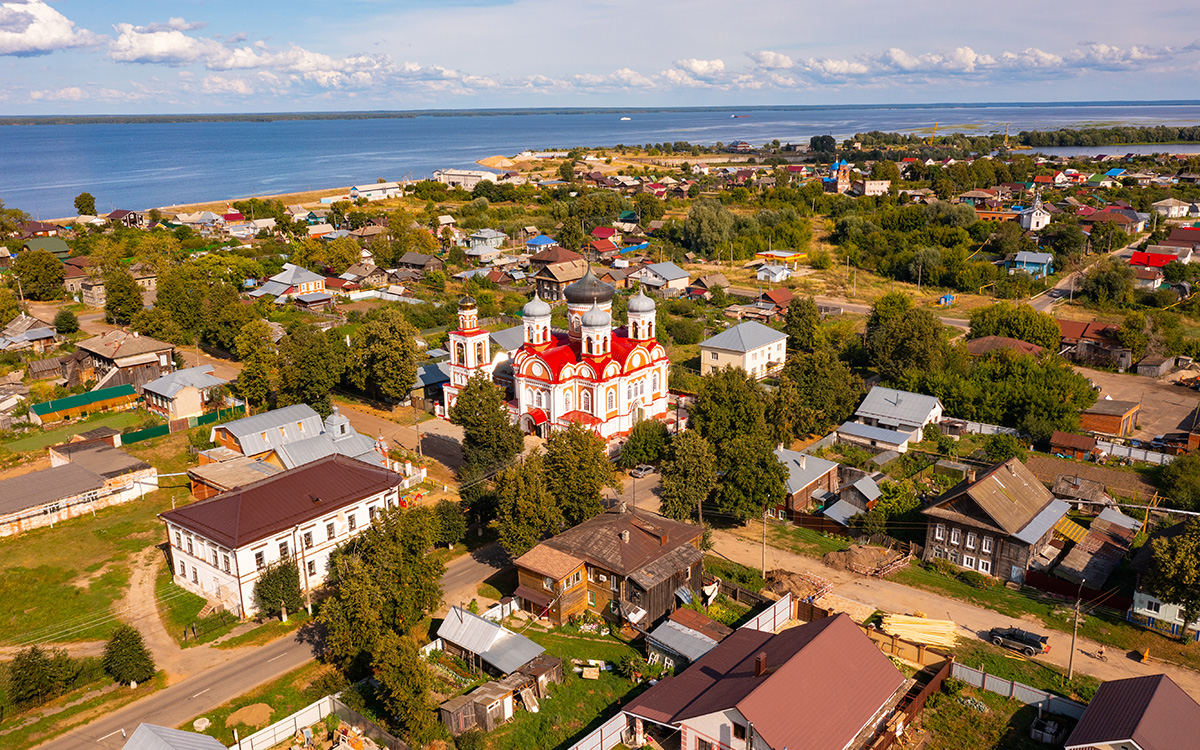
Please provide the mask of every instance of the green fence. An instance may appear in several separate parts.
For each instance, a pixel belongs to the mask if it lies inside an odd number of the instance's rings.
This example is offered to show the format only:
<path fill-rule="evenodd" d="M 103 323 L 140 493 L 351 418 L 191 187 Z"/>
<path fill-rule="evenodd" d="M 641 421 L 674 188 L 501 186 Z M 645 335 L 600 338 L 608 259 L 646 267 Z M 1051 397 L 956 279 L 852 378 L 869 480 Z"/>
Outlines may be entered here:
<path fill-rule="evenodd" d="M 192 426 L 206 425 L 244 416 L 245 410 L 245 406 L 237 406 L 226 409 L 212 412 L 194 418 L 194 424 L 189 424 Z"/>
<path fill-rule="evenodd" d="M 126 444 L 139 442 L 156 437 L 163 436 L 170 434 L 170 424 L 163 424 L 157 426 L 137 431 L 123 433 L 121 436 L 121 443 Z"/>

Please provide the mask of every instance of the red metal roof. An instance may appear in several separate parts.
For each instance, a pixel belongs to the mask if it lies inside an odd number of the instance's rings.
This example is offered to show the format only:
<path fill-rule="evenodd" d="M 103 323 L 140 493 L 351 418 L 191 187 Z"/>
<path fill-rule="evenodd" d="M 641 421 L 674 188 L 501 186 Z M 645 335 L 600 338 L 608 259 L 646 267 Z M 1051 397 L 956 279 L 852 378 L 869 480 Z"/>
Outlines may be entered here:
<path fill-rule="evenodd" d="M 607 239 L 612 237 L 616 234 L 616 230 L 610 227 L 601 227 L 597 226 L 591 231 L 591 235 L 599 239 Z"/>
<path fill-rule="evenodd" d="M 222 545 L 235 549 L 292 528 L 400 484 L 402 475 L 355 459 L 335 454 L 211 498 L 162 513 L 164 519 L 200 534 Z"/>
<path fill-rule="evenodd" d="M 1173 750 L 1196 747 L 1200 731 L 1200 705 L 1166 675 L 1160 674 L 1114 680 L 1102 683 L 1066 743 L 1066 748 L 1080 748 L 1097 745 L 1114 745 L 1134 741 L 1143 750 Z"/>
<path fill-rule="evenodd" d="M 603 420 L 587 412 L 575 410 L 563 414 L 560 419 L 563 421 L 579 423 L 583 425 L 592 426 L 602 424 Z"/>
<path fill-rule="evenodd" d="M 535 425 L 540 425 L 545 423 L 549 420 L 546 414 L 541 408 L 535 408 L 529 409 L 528 414 L 533 420 Z"/>
<path fill-rule="evenodd" d="M 1160 268 L 1177 259 L 1174 255 L 1151 253 L 1140 251 L 1133 251 L 1130 263 L 1133 265 Z"/>

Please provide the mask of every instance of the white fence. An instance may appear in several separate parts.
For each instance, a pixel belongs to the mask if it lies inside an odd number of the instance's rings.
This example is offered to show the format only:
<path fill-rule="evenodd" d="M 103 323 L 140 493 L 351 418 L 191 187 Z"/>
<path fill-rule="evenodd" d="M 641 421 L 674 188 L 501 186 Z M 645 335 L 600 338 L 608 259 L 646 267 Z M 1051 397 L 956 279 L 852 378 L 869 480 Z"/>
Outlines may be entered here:
<path fill-rule="evenodd" d="M 622 742 L 622 735 L 628 726 L 628 717 L 624 712 L 620 712 L 600 726 L 567 750 L 609 750 Z"/>
<path fill-rule="evenodd" d="M 1135 461 L 1164 465 L 1173 461 L 1174 456 L 1159 452 L 1101 441 L 1096 441 L 1097 448 L 1109 454 L 1110 456 L 1128 458 Z"/>
<path fill-rule="evenodd" d="M 749 621 L 743 624 L 739 629 L 751 629 L 765 632 L 774 633 L 791 619 L 793 610 L 792 597 L 790 592 Z"/>
<path fill-rule="evenodd" d="M 1078 719 L 1082 716 L 1086 705 L 1039 690 L 1015 681 L 1007 680 L 955 662 L 951 668 L 951 676 L 968 684 L 1021 702 L 1027 705 L 1036 705 L 1044 711 L 1072 717 Z"/>
<path fill-rule="evenodd" d="M 979 423 L 971 421 L 964 421 L 963 431 L 971 434 L 990 435 L 1003 434 L 1015 436 L 1020 436 L 1021 434 L 1018 430 L 1001 426 L 984 423 Z"/>
<path fill-rule="evenodd" d="M 277 722 L 244 738 L 230 746 L 230 750 L 266 750 L 282 743 L 290 741 L 296 733 L 306 727 L 312 727 L 331 713 L 337 715 L 339 719 L 362 732 L 382 748 L 394 750 L 410 750 L 407 745 L 344 704 L 334 695 L 328 695 Z M 610 745 L 601 750 L 609 750 Z"/>

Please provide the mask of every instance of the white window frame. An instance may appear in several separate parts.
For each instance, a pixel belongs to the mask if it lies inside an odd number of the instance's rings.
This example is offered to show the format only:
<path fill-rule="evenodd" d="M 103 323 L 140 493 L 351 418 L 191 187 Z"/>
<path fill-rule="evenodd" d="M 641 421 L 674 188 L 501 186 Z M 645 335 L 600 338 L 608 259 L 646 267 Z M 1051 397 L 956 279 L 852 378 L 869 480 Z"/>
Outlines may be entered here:
<path fill-rule="evenodd" d="M 991 553 L 994 548 L 994 539 L 990 536 L 983 536 L 981 543 L 981 551 L 984 553 Z"/>
<path fill-rule="evenodd" d="M 1145 610 L 1154 614 L 1161 614 L 1161 602 L 1154 599 L 1148 599 L 1145 603 Z"/>
<path fill-rule="evenodd" d="M 975 550 L 978 539 L 977 535 L 973 532 L 968 532 L 966 537 L 966 541 L 965 545 L 967 549 Z"/>
<path fill-rule="evenodd" d="M 970 569 L 975 569 L 976 565 L 976 559 L 973 555 L 969 554 L 963 554 L 961 566 Z"/>
<path fill-rule="evenodd" d="M 991 575 L 991 569 L 992 565 L 990 560 L 984 558 L 980 558 L 978 562 L 978 568 L 979 572 L 989 575 Z"/>
<path fill-rule="evenodd" d="M 942 541 L 945 539 L 946 529 L 946 525 L 940 523 L 935 525 L 934 539 L 938 541 Z"/>
<path fill-rule="evenodd" d="M 959 545 L 961 542 L 961 530 L 957 528 L 950 528 L 950 545 Z"/>

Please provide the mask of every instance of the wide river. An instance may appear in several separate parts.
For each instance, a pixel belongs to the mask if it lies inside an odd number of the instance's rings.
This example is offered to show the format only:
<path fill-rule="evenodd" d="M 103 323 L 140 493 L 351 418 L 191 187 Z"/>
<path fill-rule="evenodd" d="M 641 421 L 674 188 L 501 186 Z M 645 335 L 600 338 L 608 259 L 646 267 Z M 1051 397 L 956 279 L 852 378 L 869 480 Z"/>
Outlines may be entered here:
<path fill-rule="evenodd" d="M 73 200 L 80 191 L 92 192 L 100 212 L 274 194 L 387 180 L 427 177 L 438 167 L 471 167 L 478 158 L 542 149 L 685 141 L 704 144 L 745 140 L 757 145 L 774 140 L 806 143 L 812 135 L 831 134 L 839 138 L 874 130 L 902 132 L 929 128 L 937 121 L 939 132 L 1001 133 L 1008 122 L 1012 131 L 1072 127 L 1200 123 L 1200 102 L 1171 104 L 1038 104 L 768 107 L 644 111 L 499 112 L 403 118 L 245 122 L 131 123 L 17 125 L 0 127 L 0 201 L 43 219 L 74 215 Z"/>

